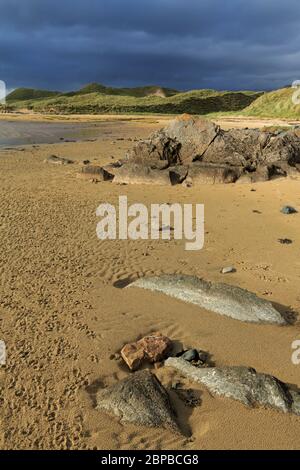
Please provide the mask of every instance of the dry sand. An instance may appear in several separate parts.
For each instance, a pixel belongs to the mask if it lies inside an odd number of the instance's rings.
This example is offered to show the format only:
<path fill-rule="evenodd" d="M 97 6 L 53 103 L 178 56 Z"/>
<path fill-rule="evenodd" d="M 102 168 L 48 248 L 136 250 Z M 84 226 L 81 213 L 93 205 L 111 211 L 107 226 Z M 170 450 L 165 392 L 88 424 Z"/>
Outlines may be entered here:
<path fill-rule="evenodd" d="M 281 304 L 284 309 L 300 312 L 299 278 L 300 274 L 300 215 L 284 216 L 279 210 L 286 203 L 300 208 L 300 179 L 283 179 L 252 185 L 220 185 L 197 188 L 134 186 L 118 186 L 109 182 L 94 184 L 75 177 L 79 164 L 84 159 L 104 163 L 121 157 L 134 143 L 127 139 L 144 137 L 160 125 L 156 117 L 113 124 L 98 142 L 65 143 L 0 151 L 0 338 L 6 341 L 8 353 L 7 368 L 0 370 L 0 384 L 4 385 L 0 447 L 8 449 L 90 449 L 298 449 L 300 440 L 300 418 L 271 410 L 251 409 L 225 398 L 215 398 L 203 387 L 181 380 L 185 387 L 195 389 L 202 402 L 200 407 L 186 408 L 174 392 L 170 393 L 183 428 L 191 437 L 177 436 L 167 431 L 126 425 L 94 408 L 93 393 L 99 386 L 113 383 L 129 374 L 126 368 L 111 356 L 126 343 L 155 329 L 188 347 L 200 348 L 209 351 L 217 365 L 248 365 L 275 376 L 286 382 L 300 386 L 300 367 L 291 363 L 291 343 L 300 337 L 299 323 L 286 327 L 247 324 L 206 311 L 159 294 L 136 289 L 120 289 L 113 286 L 115 282 L 142 275 L 165 273 L 181 273 L 197 275 L 213 281 L 224 281 L 252 290 L 262 297 Z M 184 241 L 99 241 L 96 236 L 96 208 L 102 201 L 117 204 L 119 194 L 127 195 L 129 202 L 142 202 L 148 205 L 155 202 L 205 203 L 206 234 L 204 250 L 196 252 L 184 251 Z M 77 160 L 74 165 L 58 166 L 43 163 L 46 156 L 53 154 Z M 165 386 L 179 379 L 175 371 L 161 367 L 155 371 Z M 224 276 L 220 274 L 220 267 L 233 264 L 238 272 Z M 294 244 L 281 245 L 278 238 L 291 238 Z"/>

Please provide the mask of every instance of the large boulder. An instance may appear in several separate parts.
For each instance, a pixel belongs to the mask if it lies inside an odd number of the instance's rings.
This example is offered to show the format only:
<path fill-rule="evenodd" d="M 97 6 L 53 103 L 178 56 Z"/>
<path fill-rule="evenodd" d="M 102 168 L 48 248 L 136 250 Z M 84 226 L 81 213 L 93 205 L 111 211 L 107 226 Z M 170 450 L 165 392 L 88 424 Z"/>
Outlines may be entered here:
<path fill-rule="evenodd" d="M 128 285 L 129 288 L 136 287 L 158 292 L 165 294 L 169 296 L 201 307 L 207 310 L 236 319 L 241 321 L 259 323 L 268 323 L 282 325 L 286 324 L 286 320 L 282 316 L 273 306 L 272 303 L 260 298 L 253 293 L 241 288 L 223 283 L 214 283 L 206 281 L 190 275 L 168 274 L 159 276 L 147 277 L 141 278 Z"/>
<path fill-rule="evenodd" d="M 165 360 L 165 366 L 174 368 L 186 377 L 198 383 L 205 385 L 213 394 L 233 399 L 239 401 L 248 406 L 254 406 L 257 404 L 270 407 L 286 413 L 289 412 L 300 416 L 300 391 L 291 389 L 287 384 L 270 375 L 256 372 L 253 368 L 243 366 L 233 367 L 215 367 L 201 368 L 193 366 L 188 362 L 181 358 L 172 358 Z"/>
<path fill-rule="evenodd" d="M 178 427 L 175 418 L 175 413 L 169 399 L 167 392 L 155 375 L 148 370 L 145 370 L 133 373 L 126 378 L 109 387 L 98 391 L 96 396 L 97 408 L 111 413 L 120 418 L 122 422 L 128 422 L 139 425 L 154 427 L 163 427 L 178 431 Z"/>
<path fill-rule="evenodd" d="M 149 139 L 139 142 L 127 156 L 128 159 L 137 163 L 155 164 L 159 160 L 167 161 L 169 165 L 180 163 L 185 164 L 201 159 L 202 156 L 216 137 L 220 130 L 219 126 L 210 121 L 189 116 L 190 115 L 184 115 L 172 121 L 163 129 L 153 134 Z"/>

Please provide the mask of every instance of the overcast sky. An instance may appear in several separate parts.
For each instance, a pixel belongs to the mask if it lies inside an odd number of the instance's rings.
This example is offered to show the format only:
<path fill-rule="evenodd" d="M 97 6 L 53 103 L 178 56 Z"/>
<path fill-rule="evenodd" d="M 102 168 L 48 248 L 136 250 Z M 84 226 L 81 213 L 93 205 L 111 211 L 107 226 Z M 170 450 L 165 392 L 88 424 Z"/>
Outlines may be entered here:
<path fill-rule="evenodd" d="M 22 86 L 66 90 L 76 89 L 87 83 L 95 81 L 114 86 L 132 86 L 154 84 L 182 89 L 204 88 L 231 89 L 271 89 L 289 84 L 300 77 L 300 0 L 294 0 L 0 0 L 0 79 L 5 81 L 9 89 Z"/>

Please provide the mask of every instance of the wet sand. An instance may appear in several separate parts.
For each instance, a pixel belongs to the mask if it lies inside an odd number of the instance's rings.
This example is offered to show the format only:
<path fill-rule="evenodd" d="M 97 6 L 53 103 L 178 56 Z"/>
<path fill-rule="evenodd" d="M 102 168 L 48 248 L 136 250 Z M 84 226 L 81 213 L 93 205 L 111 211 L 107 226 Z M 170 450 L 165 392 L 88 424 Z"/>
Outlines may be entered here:
<path fill-rule="evenodd" d="M 266 183 L 205 186 L 198 188 L 135 186 L 118 186 L 109 182 L 94 184 L 75 177 L 83 159 L 102 164 L 121 158 L 136 138 L 143 138 L 162 125 L 157 116 L 120 122 L 102 122 L 105 129 L 95 142 L 73 142 L 32 146 L 0 151 L 0 338 L 7 343 L 8 361 L 0 376 L 3 385 L 2 428 L 0 434 L 0 447 L 7 449 L 88 449 L 298 449 L 300 439 L 300 418 L 265 409 L 250 409 L 228 399 L 213 397 L 205 388 L 183 379 L 174 371 L 163 367 L 153 370 L 168 389 L 174 381 L 181 381 L 184 387 L 194 389 L 201 400 L 200 407 L 189 408 L 170 390 L 170 395 L 185 435 L 179 436 L 164 430 L 126 425 L 94 408 L 93 391 L 101 384 L 111 384 L 129 374 L 126 367 L 112 357 L 125 343 L 156 329 L 187 346 L 208 350 L 217 365 L 246 365 L 276 376 L 283 381 L 300 386 L 300 367 L 291 363 L 291 343 L 300 337 L 300 323 L 285 327 L 245 324 L 155 293 L 134 289 L 115 288 L 116 282 L 143 275 L 166 273 L 182 273 L 196 275 L 212 281 L 223 281 L 249 289 L 266 299 L 279 303 L 283 309 L 300 312 L 299 279 L 300 215 L 284 216 L 279 210 L 286 203 L 300 209 L 299 178 L 280 179 Z M 117 204 L 120 194 L 128 196 L 129 203 L 141 202 L 147 205 L 157 202 L 205 203 L 205 248 L 197 252 L 184 251 L 185 241 L 99 241 L 96 236 L 96 208 L 102 201 Z M 50 153 L 75 160 L 74 165 L 60 166 L 43 163 Z M 221 276 L 220 268 L 234 264 L 236 273 Z M 280 245 L 278 238 L 293 239 L 292 245 Z"/>

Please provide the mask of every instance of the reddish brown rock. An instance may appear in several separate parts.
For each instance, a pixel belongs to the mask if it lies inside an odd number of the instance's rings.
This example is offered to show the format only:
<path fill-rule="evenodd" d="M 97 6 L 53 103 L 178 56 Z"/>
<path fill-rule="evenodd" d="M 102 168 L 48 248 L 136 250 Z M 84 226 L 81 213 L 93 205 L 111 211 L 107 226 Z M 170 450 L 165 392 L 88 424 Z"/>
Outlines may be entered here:
<path fill-rule="evenodd" d="M 123 359 L 131 370 L 137 370 L 140 366 L 145 358 L 145 354 L 143 349 L 137 344 L 139 343 L 129 343 L 124 346 L 121 351 L 121 355 Z"/>
<path fill-rule="evenodd" d="M 172 341 L 167 337 L 158 332 L 146 336 L 136 342 L 127 344 L 123 347 L 121 351 L 121 355 L 123 359 L 131 370 L 136 370 L 142 365 L 143 361 L 147 361 L 151 363 L 155 363 L 161 361 L 167 357 L 170 352 L 172 348 Z"/>
<path fill-rule="evenodd" d="M 158 362 L 166 358 L 170 352 L 172 348 L 172 344 L 171 340 L 167 337 L 158 332 L 151 335 L 146 336 L 138 341 L 139 346 L 144 349 L 145 356 L 148 361 L 152 363 Z"/>

